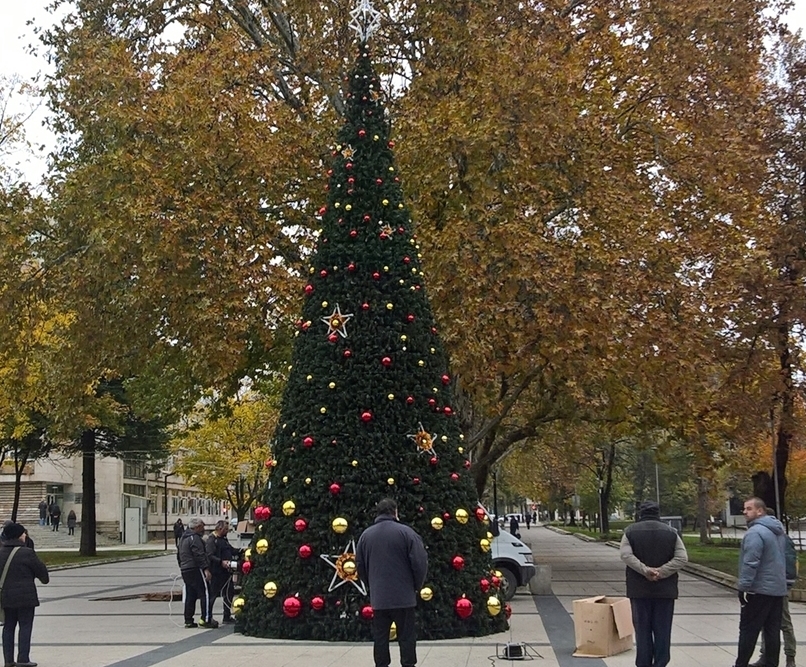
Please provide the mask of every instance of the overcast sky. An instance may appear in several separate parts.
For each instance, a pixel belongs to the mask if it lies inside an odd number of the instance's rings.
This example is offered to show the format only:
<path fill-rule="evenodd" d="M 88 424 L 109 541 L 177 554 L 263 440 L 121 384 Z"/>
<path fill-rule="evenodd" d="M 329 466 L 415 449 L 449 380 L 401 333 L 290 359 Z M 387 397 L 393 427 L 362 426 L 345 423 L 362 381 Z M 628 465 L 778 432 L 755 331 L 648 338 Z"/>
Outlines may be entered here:
<path fill-rule="evenodd" d="M 44 9 L 50 0 L 3 0 L 3 4 L 0 25 L 0 76 L 8 77 L 16 75 L 24 79 L 34 78 L 47 64 L 26 52 L 27 46 L 35 41 L 32 26 L 26 25 L 28 21 L 36 21 L 37 25 L 44 26 L 53 21 Z M 32 144 L 45 145 L 47 150 L 52 146 L 53 139 L 42 127 L 45 111 L 41 109 L 28 123 L 26 129 L 28 137 Z M 30 180 L 37 180 L 44 169 L 44 161 L 41 157 L 15 156 L 14 160 L 19 163 Z M 795 0 L 794 7 L 788 18 L 791 28 L 806 28 L 806 0 Z"/>

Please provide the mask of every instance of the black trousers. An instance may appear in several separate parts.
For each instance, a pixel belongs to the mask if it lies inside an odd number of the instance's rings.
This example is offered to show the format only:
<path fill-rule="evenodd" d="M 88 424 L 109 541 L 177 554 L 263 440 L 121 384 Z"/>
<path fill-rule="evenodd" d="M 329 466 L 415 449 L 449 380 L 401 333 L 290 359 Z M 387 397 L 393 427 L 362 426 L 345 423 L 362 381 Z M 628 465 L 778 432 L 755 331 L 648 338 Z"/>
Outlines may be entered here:
<path fill-rule="evenodd" d="M 399 644 L 401 665 L 405 667 L 414 667 L 417 661 L 416 652 L 416 636 L 415 607 L 406 608 L 374 610 L 372 630 L 374 645 L 374 655 L 375 667 L 389 667 L 391 663 L 389 644 L 389 634 L 392 622 L 396 623 L 397 633 L 397 639 Z"/>
<path fill-rule="evenodd" d="M 670 653 L 671 635 L 675 600 L 668 598 L 630 598 L 636 645 L 636 667 L 666 667 L 670 661 Z"/>
<path fill-rule="evenodd" d="M 207 620 L 212 620 L 214 602 L 218 597 L 222 597 L 223 609 L 223 619 L 229 619 L 231 616 L 231 604 L 234 597 L 234 585 L 231 575 L 224 579 L 218 579 L 214 577 L 210 585 L 211 591 L 210 611 L 209 609 L 210 618 Z"/>
<path fill-rule="evenodd" d="M 200 604 L 200 618 L 205 621 L 209 620 L 210 609 L 211 605 L 210 592 L 208 587 L 208 583 L 201 569 L 183 570 L 181 572 L 185 587 L 184 619 L 187 624 L 193 622 L 197 599 Z"/>
<path fill-rule="evenodd" d="M 4 608 L 5 620 L 2 633 L 4 661 L 6 665 L 14 663 L 15 633 L 17 625 L 19 625 L 19 642 L 16 662 L 24 663 L 30 661 L 30 653 L 31 639 L 35 607 L 25 607 L 23 608 Z"/>
<path fill-rule="evenodd" d="M 746 593 L 747 602 L 741 605 L 738 651 L 735 667 L 747 667 L 755 648 L 759 634 L 763 632 L 765 651 L 765 658 L 767 667 L 778 667 L 780 652 L 782 611 L 783 605 L 783 597 Z"/>

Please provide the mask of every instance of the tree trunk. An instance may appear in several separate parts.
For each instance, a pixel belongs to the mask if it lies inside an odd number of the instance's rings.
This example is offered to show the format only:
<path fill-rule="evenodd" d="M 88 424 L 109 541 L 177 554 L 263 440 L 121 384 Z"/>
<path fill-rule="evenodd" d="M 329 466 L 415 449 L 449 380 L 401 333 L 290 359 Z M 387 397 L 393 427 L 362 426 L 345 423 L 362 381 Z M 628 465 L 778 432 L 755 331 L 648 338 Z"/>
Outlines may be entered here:
<path fill-rule="evenodd" d="M 14 456 L 15 470 L 15 477 L 14 496 L 11 515 L 11 521 L 16 523 L 18 514 L 21 489 L 21 477 L 28 458 L 26 453 L 20 460 L 18 450 L 15 450 Z"/>
<path fill-rule="evenodd" d="M 79 553 L 83 556 L 93 556 L 97 555 L 96 544 L 96 519 L 95 490 L 96 486 L 95 471 L 96 435 L 93 430 L 87 430 L 82 433 L 80 441 L 82 454 L 82 478 L 81 537 Z"/>
<path fill-rule="evenodd" d="M 697 523 L 699 524 L 700 544 L 707 544 L 711 542 L 710 536 L 708 533 L 708 514 L 707 510 L 708 494 L 708 480 L 701 476 L 698 477 L 697 510 Z"/>
<path fill-rule="evenodd" d="M 476 488 L 476 492 L 479 498 L 483 496 L 489 474 L 491 467 L 489 463 L 476 463 L 471 468 L 471 473 L 473 476 Z"/>

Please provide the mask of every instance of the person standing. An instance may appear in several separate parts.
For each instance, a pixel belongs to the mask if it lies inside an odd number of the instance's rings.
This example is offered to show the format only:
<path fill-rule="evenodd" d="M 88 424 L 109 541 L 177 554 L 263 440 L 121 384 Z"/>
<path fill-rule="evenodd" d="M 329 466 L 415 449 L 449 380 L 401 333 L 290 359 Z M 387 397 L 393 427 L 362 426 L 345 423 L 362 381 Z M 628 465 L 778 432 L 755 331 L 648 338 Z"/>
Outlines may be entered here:
<path fill-rule="evenodd" d="M 48 510 L 48 505 L 45 499 L 42 499 L 38 505 L 39 515 L 39 525 L 42 526 L 46 525 Z"/>
<path fill-rule="evenodd" d="M 748 528 L 741 543 L 738 581 L 739 599 L 741 607 L 737 656 L 735 667 L 747 667 L 755 647 L 760 632 L 763 632 L 765 651 L 765 664 L 771 667 L 778 667 L 780 654 L 780 638 L 783 604 L 787 589 L 785 556 L 786 548 L 784 526 L 775 517 L 768 515 L 764 501 L 756 497 L 752 497 L 745 501 L 743 511 Z"/>
<path fill-rule="evenodd" d="M 671 632 L 675 601 L 678 596 L 678 572 L 688 560 L 686 549 L 681 539 L 675 530 L 661 521 L 658 503 L 647 501 L 640 504 L 637 522 L 625 529 L 620 546 L 620 556 L 626 567 L 626 584 L 627 596 L 630 600 L 636 641 L 636 667 L 666 667 L 670 661 Z"/>
<path fill-rule="evenodd" d="M 530 529 L 531 517 L 532 516 L 528 513 L 526 513 L 525 517 L 525 521 L 527 529 L 528 530 Z"/>
<path fill-rule="evenodd" d="M 5 666 L 16 665 L 20 667 L 36 667 L 36 663 L 30 660 L 31 638 L 35 609 L 39 604 L 35 579 L 39 579 L 45 585 L 49 582 L 49 574 L 47 568 L 32 549 L 25 546 L 27 532 L 24 526 L 15 523 L 5 527 L 3 531 L 6 539 L 0 547 L 0 573 L 9 565 L 0 597 L 0 601 L 5 617 L 2 635 L 4 660 Z M 19 631 L 16 662 L 14 659 L 15 633 L 19 625 Z"/>
<path fill-rule="evenodd" d="M 67 519 L 68 535 L 74 535 L 77 522 L 77 517 L 75 512 L 72 508 L 68 514 Z"/>
<path fill-rule="evenodd" d="M 228 522 L 224 520 L 218 520 L 214 530 L 206 542 L 206 549 L 212 573 L 211 585 L 211 596 L 207 621 L 212 621 L 214 603 L 219 594 L 222 598 L 223 608 L 222 623 L 235 623 L 231 611 L 231 603 L 234 597 L 234 584 L 229 563 L 236 560 L 235 550 L 226 538 L 230 528 Z"/>
<path fill-rule="evenodd" d="M 189 522 L 189 526 L 180 540 L 177 556 L 182 577 L 186 587 L 184 609 L 185 628 L 201 627 L 206 628 L 218 628 L 218 622 L 209 619 L 210 597 L 209 583 L 212 577 L 203 537 L 205 526 L 204 521 L 199 518 L 192 518 Z M 200 619 L 198 624 L 194 622 L 194 617 L 197 599 L 200 605 Z"/>
<path fill-rule="evenodd" d="M 51 519 L 52 531 L 58 532 L 61 514 L 61 510 L 58 504 L 54 501 L 49 508 L 49 514 Z"/>
<path fill-rule="evenodd" d="M 783 599 L 781 630 L 783 635 L 784 653 L 786 660 L 785 667 L 796 667 L 796 648 L 797 644 L 787 596 Z M 785 556 L 786 578 L 788 592 L 793 587 L 797 579 L 797 551 L 794 543 L 790 536 L 786 534 L 784 535 L 786 547 Z M 748 667 L 766 667 L 767 663 L 765 655 L 766 651 L 763 635 L 762 637 L 759 660 Z"/>
<path fill-rule="evenodd" d="M 179 517 L 173 526 L 173 530 L 175 538 L 176 546 L 178 549 L 180 540 L 185 531 L 185 527 L 181 519 Z"/>
<path fill-rule="evenodd" d="M 512 515 L 510 519 L 510 533 L 516 537 L 520 538 L 519 527 L 519 523 L 516 516 Z"/>
<path fill-rule="evenodd" d="M 415 612 L 418 592 L 424 584 L 427 573 L 427 555 L 421 538 L 412 528 L 399 523 L 396 501 L 386 497 L 377 504 L 375 522 L 362 533 L 356 549 L 356 562 L 360 579 L 368 584 L 371 605 L 374 613 L 372 621 L 373 651 L 375 667 L 389 667 L 391 660 L 389 645 L 389 634 L 392 622 L 396 623 L 401 663 L 402 667 L 413 667 L 417 664 Z"/>

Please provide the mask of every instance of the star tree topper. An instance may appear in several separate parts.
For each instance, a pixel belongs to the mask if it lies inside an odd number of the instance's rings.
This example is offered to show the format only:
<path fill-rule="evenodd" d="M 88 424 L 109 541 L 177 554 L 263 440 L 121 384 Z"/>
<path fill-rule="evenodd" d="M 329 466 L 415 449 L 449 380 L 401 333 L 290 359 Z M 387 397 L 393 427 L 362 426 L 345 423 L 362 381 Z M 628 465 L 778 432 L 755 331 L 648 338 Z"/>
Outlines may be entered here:
<path fill-rule="evenodd" d="M 330 592 L 349 582 L 363 595 L 367 596 L 367 591 L 366 587 L 359 577 L 356 568 L 351 572 L 345 570 L 345 563 L 350 562 L 355 567 L 355 541 L 351 540 L 345 548 L 343 553 L 334 555 L 320 555 L 320 558 L 327 562 L 335 571 L 327 592 Z"/>
<path fill-rule="evenodd" d="M 351 20 L 349 24 L 352 29 L 356 32 L 361 42 L 364 43 L 380 28 L 380 12 L 375 9 L 370 0 L 360 0 L 355 9 L 351 10 Z"/>
<path fill-rule="evenodd" d="M 328 329 L 327 336 L 335 332 L 342 336 L 343 338 L 347 338 L 346 326 L 346 322 L 353 317 L 353 314 L 342 314 L 339 306 L 337 303 L 332 314 L 326 317 L 321 318 L 321 320 L 328 325 Z"/>

